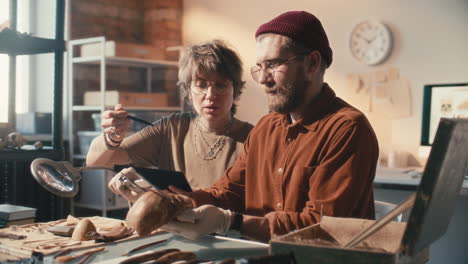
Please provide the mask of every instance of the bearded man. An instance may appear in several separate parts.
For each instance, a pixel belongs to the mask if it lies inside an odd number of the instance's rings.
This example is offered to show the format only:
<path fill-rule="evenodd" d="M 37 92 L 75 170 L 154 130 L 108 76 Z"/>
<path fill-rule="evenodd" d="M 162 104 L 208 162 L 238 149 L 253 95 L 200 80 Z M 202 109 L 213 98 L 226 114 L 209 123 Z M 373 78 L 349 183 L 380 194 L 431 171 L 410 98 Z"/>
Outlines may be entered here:
<path fill-rule="evenodd" d="M 321 216 L 329 216 L 374 219 L 373 183 L 379 151 L 375 133 L 364 114 L 338 97 L 324 80 L 325 72 L 332 62 L 332 51 L 321 23 L 314 15 L 303 11 L 293 11 L 284 13 L 259 27 L 256 33 L 257 64 L 251 68 L 253 80 L 264 86 L 271 112 L 260 119 L 251 132 L 244 146 L 245 150 L 224 176 L 211 187 L 189 193 L 181 193 L 191 198 L 196 208 L 184 211 L 177 219 L 162 228 L 193 239 L 209 233 L 224 234 L 230 230 L 238 230 L 242 236 L 264 241 L 276 236 L 320 222 Z"/>

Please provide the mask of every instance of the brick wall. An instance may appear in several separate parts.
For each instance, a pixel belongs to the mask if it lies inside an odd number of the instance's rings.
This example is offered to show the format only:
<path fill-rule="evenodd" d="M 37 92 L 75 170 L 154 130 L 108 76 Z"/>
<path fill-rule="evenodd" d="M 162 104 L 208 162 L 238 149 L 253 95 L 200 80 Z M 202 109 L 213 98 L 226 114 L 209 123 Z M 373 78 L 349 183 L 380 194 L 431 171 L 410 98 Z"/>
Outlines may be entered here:
<path fill-rule="evenodd" d="M 100 36 L 104 35 L 107 39 L 124 42 L 133 42 L 140 43 L 144 41 L 143 34 L 143 6 L 141 0 L 134 1 L 120 0 L 76 0 L 70 1 L 71 7 L 71 38 L 74 39 Z"/>
<path fill-rule="evenodd" d="M 71 6 L 71 39 L 86 38 L 88 37 L 103 36 L 110 40 L 140 44 L 150 44 L 157 48 L 160 48 L 164 55 L 164 59 L 173 60 L 177 60 L 177 53 L 165 51 L 167 47 L 182 45 L 182 40 L 181 26 L 182 20 L 182 0 L 75 0 L 70 2 Z"/>
<path fill-rule="evenodd" d="M 157 51 L 158 59 L 177 61 L 178 57 L 178 51 L 167 51 L 166 47 L 180 46 L 182 42 L 181 24 L 182 20 L 182 0 L 74 0 L 69 2 L 71 10 L 70 19 L 70 31 L 71 39 L 76 39 L 103 36 L 108 40 L 124 43 L 144 44 L 152 46 Z M 145 69 L 118 67 L 107 67 L 107 90 L 115 90 L 141 92 L 146 92 L 146 74 Z M 84 91 L 99 89 L 99 69 L 95 66 L 76 66 L 74 72 L 74 83 L 75 87 L 74 104 L 81 104 L 83 100 Z M 153 82 L 154 92 L 169 91 L 171 106 L 179 105 L 179 93 L 176 85 L 177 79 L 177 74 L 172 67 L 166 71 L 158 70 L 158 74 L 153 70 Z M 167 76 L 162 78 L 159 76 Z"/>
<path fill-rule="evenodd" d="M 181 45 L 182 41 L 182 33 L 181 29 L 182 17 L 182 0 L 144 0 L 144 12 L 143 16 L 144 20 L 143 35 L 144 41 L 148 43 L 152 43 L 160 47 L 168 47 Z M 166 55 L 167 59 L 177 59 L 178 53 L 174 52 L 166 51 Z"/>

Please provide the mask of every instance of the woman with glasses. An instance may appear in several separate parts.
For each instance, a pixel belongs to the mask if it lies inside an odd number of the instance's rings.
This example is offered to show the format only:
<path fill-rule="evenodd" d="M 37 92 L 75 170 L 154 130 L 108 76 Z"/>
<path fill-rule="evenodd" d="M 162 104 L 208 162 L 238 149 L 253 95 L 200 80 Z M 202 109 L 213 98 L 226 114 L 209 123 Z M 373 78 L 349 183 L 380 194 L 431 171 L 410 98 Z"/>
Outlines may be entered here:
<path fill-rule="evenodd" d="M 133 164 L 139 167 L 157 167 L 161 169 L 180 171 L 184 173 L 192 188 L 201 188 L 211 186 L 237 158 L 238 154 L 243 150 L 243 144 L 253 126 L 234 117 L 238 101 L 245 83 L 242 79 L 242 63 L 237 53 L 220 40 L 187 47 L 179 60 L 179 85 L 185 97 L 192 105 L 194 111 L 174 114 L 163 118 L 133 135 L 125 138 L 125 134 L 131 124 L 127 117 L 128 113 L 122 105 L 117 105 L 114 110 L 104 112 L 102 124 L 105 133 L 93 140 L 87 158 L 87 166 L 106 166 L 116 164 Z M 117 193 L 121 185 L 117 175 L 109 184 L 110 189 Z M 136 200 L 136 196 L 125 196 L 128 200 L 132 201 Z"/>

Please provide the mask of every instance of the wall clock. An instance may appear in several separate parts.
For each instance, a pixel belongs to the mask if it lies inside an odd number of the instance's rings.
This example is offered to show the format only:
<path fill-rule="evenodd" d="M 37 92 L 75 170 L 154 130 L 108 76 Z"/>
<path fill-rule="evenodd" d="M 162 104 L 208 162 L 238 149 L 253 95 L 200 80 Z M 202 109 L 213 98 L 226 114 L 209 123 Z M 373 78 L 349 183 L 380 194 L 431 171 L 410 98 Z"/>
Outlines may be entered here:
<path fill-rule="evenodd" d="M 379 21 L 368 19 L 370 20 L 365 20 L 357 24 L 352 30 L 349 44 L 352 55 L 359 61 L 368 65 L 376 65 L 385 61 L 391 53 L 393 45 L 392 33 L 389 27 Z"/>

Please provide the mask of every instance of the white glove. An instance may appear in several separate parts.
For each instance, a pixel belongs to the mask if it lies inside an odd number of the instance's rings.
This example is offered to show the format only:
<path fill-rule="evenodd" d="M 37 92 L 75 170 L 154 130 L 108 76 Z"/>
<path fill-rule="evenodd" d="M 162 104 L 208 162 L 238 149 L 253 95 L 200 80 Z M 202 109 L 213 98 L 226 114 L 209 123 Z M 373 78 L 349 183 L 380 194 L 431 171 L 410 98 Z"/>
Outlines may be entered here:
<path fill-rule="evenodd" d="M 222 235 L 226 234 L 230 227 L 233 214 L 230 210 L 226 210 L 210 205 L 204 205 L 197 208 L 189 209 L 185 210 L 176 217 L 177 219 L 161 227 L 162 230 L 175 233 L 190 239 L 195 240 L 205 235 L 212 233 L 217 233 Z"/>
<path fill-rule="evenodd" d="M 124 176 L 129 180 L 134 181 L 141 179 L 141 178 L 134 168 L 130 167 L 131 168 L 126 168 L 122 170 L 114 176 L 108 184 L 109 189 L 114 193 L 123 196 L 127 200 L 133 204 L 145 191 L 133 188 L 123 181 Z"/>

